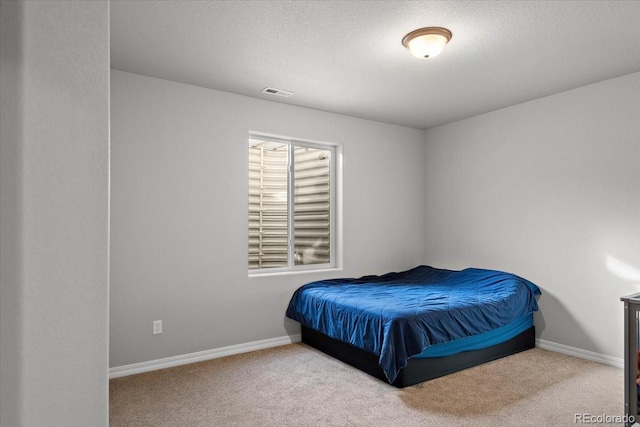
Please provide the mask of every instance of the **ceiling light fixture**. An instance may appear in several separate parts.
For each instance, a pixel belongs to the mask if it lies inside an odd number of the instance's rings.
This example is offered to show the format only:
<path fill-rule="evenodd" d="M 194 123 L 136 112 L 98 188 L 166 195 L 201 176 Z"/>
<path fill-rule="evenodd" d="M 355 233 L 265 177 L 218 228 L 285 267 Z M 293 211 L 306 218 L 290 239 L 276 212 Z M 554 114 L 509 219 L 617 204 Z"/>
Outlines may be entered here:
<path fill-rule="evenodd" d="M 436 56 L 441 53 L 445 46 L 450 40 L 452 38 L 452 34 L 448 29 L 440 27 L 427 27 L 412 31 L 403 38 L 402 43 L 411 53 L 415 58 L 430 58 Z"/>

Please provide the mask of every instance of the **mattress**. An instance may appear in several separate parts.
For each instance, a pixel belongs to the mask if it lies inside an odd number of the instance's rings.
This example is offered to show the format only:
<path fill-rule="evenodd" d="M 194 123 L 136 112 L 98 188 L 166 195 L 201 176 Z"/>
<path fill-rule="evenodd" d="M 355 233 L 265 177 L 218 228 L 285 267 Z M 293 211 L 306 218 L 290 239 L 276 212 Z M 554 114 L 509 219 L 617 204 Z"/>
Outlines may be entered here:
<path fill-rule="evenodd" d="M 509 340 L 530 328 L 533 324 L 533 314 L 527 314 L 508 324 L 487 332 L 462 338 L 444 343 L 432 345 L 428 347 L 421 353 L 410 358 L 421 358 L 446 357 L 466 351 L 478 350 L 488 348 L 492 346 Z"/>

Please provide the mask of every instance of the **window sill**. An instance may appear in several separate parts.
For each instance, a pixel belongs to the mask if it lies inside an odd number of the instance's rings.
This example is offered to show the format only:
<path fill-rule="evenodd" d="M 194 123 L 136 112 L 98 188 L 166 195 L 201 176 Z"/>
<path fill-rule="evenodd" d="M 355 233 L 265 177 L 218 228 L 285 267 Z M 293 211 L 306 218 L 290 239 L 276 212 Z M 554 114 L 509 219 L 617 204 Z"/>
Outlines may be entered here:
<path fill-rule="evenodd" d="M 250 278 L 267 277 L 280 276 L 295 275 L 306 274 L 329 273 L 334 272 L 343 271 L 343 269 L 338 267 L 327 267 L 329 268 L 309 269 L 293 270 L 273 272 L 249 272 L 248 277 Z"/>

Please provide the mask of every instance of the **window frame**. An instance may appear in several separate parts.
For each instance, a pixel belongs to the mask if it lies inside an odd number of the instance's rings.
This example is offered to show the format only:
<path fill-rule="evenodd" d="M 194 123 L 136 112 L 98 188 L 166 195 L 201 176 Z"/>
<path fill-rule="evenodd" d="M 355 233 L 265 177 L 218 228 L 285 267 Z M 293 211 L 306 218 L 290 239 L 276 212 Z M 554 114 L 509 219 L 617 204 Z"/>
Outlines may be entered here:
<path fill-rule="evenodd" d="M 263 140 L 288 145 L 287 198 L 287 267 L 273 267 L 249 269 L 248 257 L 249 253 L 247 248 L 247 267 L 249 277 L 275 275 L 306 273 L 318 271 L 336 270 L 340 269 L 339 261 L 342 241 L 340 232 L 341 226 L 339 219 L 341 211 L 341 201 L 340 192 L 342 156 L 341 145 L 334 143 L 279 136 L 265 133 L 250 131 L 247 140 L 247 145 L 252 140 Z M 293 231 L 295 220 L 295 178 L 294 147 L 306 147 L 316 149 L 327 150 L 331 152 L 329 188 L 330 193 L 329 202 L 329 263 L 295 265 L 295 240 Z M 249 240 L 249 206 L 247 201 L 247 244 Z M 249 195 L 249 177 L 247 174 L 247 190 L 245 194 Z M 247 166 L 249 166 L 248 149 L 247 151 Z"/>

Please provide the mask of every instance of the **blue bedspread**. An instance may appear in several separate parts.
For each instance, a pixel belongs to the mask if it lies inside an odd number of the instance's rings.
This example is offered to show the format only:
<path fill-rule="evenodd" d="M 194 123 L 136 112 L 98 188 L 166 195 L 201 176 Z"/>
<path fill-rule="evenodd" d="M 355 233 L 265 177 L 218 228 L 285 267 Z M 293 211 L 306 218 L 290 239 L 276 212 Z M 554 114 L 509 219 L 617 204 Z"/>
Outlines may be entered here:
<path fill-rule="evenodd" d="M 538 287 L 526 279 L 505 272 L 470 268 L 460 271 L 438 269 L 426 266 L 420 266 L 407 271 L 390 273 L 382 276 L 366 276 L 356 279 L 333 279 L 309 283 L 296 290 L 291 300 L 286 313 L 288 317 L 335 339 L 346 342 L 379 356 L 379 363 L 390 382 L 394 381 L 399 371 L 406 366 L 407 360 L 432 345 L 486 332 L 505 325 L 538 309 L 535 296 L 541 293 Z"/>

